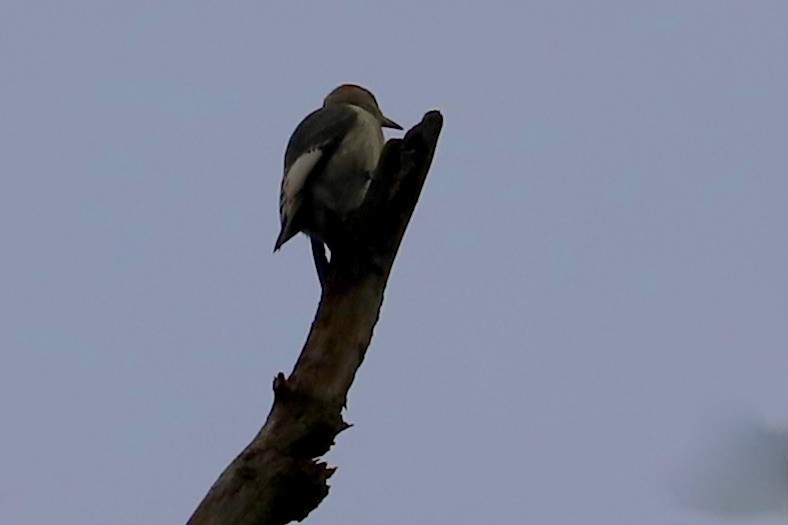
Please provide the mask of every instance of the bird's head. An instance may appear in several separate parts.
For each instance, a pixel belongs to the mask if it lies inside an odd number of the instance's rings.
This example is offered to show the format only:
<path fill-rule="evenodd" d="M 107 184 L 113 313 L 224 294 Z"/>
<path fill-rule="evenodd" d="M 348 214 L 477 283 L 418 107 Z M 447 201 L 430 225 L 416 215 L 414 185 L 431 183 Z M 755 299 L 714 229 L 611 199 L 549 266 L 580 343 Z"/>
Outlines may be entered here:
<path fill-rule="evenodd" d="M 385 127 L 402 130 L 401 126 L 392 120 L 384 116 L 380 108 L 374 95 L 368 90 L 361 86 L 354 84 L 342 84 L 326 96 L 324 100 L 324 107 L 336 104 L 352 104 L 365 110 L 371 114 L 380 122 L 382 127 Z"/>

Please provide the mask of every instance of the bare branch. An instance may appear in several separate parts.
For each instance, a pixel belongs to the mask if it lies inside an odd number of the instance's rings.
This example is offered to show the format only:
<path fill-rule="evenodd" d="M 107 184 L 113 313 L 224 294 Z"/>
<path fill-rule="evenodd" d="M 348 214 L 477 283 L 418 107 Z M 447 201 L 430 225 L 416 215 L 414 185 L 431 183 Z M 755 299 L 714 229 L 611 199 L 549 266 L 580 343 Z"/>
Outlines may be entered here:
<path fill-rule="evenodd" d="M 307 341 L 289 378 L 280 373 L 274 380 L 274 404 L 264 425 L 252 441 L 225 470 L 211 488 L 190 519 L 188 525 L 277 525 L 304 519 L 328 493 L 327 481 L 336 470 L 316 460 L 330 449 L 337 434 L 349 427 L 340 416 L 351 384 L 369 346 L 382 303 L 384 291 L 397 252 L 416 205 L 432 161 L 443 121 L 439 111 L 431 111 L 401 139 L 392 139 L 387 143 L 364 205 L 348 222 L 354 240 L 348 247 L 334 250 L 326 283 Z"/>

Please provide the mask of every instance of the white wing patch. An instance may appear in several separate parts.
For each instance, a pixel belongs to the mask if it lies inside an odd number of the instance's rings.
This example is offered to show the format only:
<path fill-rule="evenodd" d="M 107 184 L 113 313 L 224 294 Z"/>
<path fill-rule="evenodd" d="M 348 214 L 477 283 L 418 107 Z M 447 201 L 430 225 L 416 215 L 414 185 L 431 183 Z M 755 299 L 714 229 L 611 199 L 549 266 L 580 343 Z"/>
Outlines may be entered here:
<path fill-rule="evenodd" d="M 308 176 L 319 160 L 323 153 L 322 149 L 318 147 L 303 154 L 296 159 L 285 174 L 282 181 L 280 200 L 280 216 L 283 227 L 287 222 L 289 218 L 291 220 L 301 203 L 301 192 Z"/>

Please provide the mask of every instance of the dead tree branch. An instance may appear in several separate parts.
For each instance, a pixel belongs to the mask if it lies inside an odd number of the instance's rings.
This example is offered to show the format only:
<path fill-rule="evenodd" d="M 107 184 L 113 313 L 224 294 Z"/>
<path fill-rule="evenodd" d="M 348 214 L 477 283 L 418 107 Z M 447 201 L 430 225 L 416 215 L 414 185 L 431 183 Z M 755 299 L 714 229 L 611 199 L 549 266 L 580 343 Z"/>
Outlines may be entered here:
<path fill-rule="evenodd" d="M 225 470 L 211 488 L 190 519 L 187 525 L 277 525 L 304 519 L 328 494 L 327 480 L 335 470 L 317 459 L 328 451 L 338 433 L 349 427 L 341 415 L 352 382 L 369 346 L 382 303 L 384 290 L 399 247 L 416 205 L 432 161 L 443 121 L 440 112 L 431 111 L 401 139 L 389 140 L 383 152 L 365 203 L 349 221 L 349 229 L 355 239 L 350 249 L 335 250 L 321 299 L 306 343 L 289 378 L 280 373 L 273 381 L 274 402 L 265 424 L 252 441 Z"/>

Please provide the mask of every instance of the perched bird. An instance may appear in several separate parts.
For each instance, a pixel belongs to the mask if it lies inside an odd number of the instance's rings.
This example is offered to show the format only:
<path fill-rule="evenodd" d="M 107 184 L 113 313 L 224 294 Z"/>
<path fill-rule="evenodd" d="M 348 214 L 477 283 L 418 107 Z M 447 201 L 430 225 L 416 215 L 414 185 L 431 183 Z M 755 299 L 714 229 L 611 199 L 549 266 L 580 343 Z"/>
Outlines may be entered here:
<path fill-rule="evenodd" d="M 342 84 L 327 95 L 321 108 L 308 115 L 296 128 L 287 145 L 284 161 L 284 174 L 281 186 L 280 203 L 281 230 L 274 247 L 275 252 L 287 241 L 301 231 L 305 232 L 310 238 L 318 276 L 323 285 L 328 265 L 324 244 L 331 250 L 342 240 L 344 219 L 363 202 L 384 144 L 382 127 L 402 129 L 400 125 L 384 116 L 373 94 L 363 87 L 352 84 Z"/>

